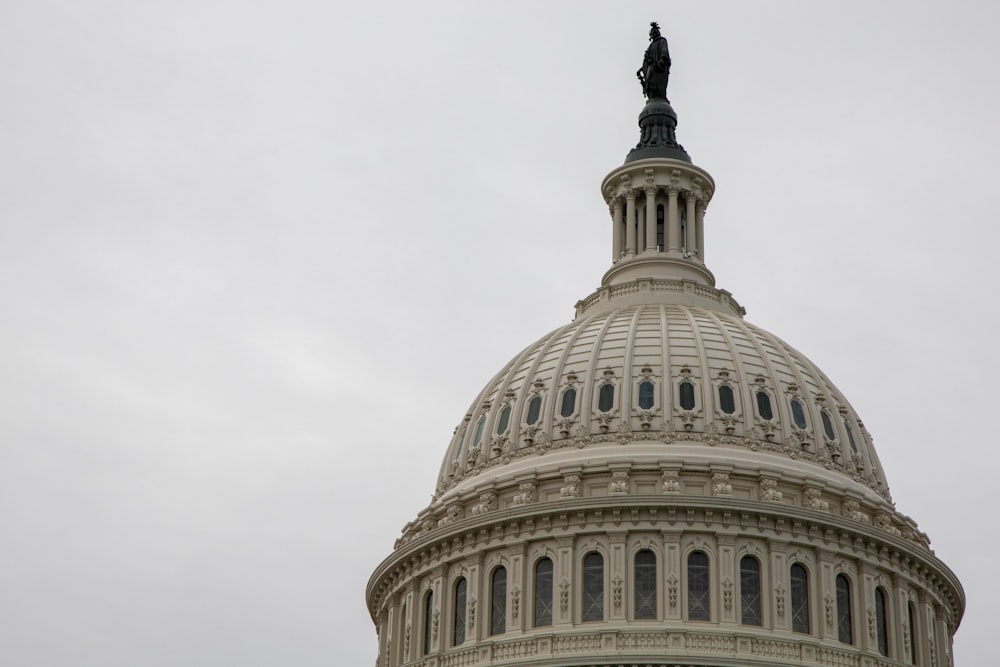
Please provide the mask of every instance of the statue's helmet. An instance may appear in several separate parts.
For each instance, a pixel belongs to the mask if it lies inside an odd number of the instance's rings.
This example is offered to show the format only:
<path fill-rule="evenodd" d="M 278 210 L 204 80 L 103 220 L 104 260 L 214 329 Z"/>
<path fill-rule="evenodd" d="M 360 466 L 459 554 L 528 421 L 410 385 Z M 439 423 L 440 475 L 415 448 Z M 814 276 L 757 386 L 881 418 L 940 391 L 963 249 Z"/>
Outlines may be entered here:
<path fill-rule="evenodd" d="M 660 28 L 656 21 L 650 23 L 649 37 L 651 41 L 660 37 L 661 37 Z"/>

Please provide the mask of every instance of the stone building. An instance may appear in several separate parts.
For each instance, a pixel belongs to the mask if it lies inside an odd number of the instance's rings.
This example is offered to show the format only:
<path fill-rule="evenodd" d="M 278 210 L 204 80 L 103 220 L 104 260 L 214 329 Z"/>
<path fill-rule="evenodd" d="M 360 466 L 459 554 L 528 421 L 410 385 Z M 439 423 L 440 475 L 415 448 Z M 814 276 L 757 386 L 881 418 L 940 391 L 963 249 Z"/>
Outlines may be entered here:
<path fill-rule="evenodd" d="M 379 667 L 513 665 L 552 666 L 700 665 L 951 666 L 952 639 L 964 611 L 964 593 L 955 575 L 935 556 L 914 520 L 896 510 L 869 433 L 848 400 L 812 362 L 782 340 L 744 320 L 744 309 L 727 290 L 719 289 L 705 262 L 704 225 L 716 184 L 675 140 L 676 116 L 668 101 L 655 97 L 640 112 L 640 142 L 601 183 L 611 230 L 611 263 L 598 290 L 577 302 L 575 319 L 517 353 L 472 402 L 445 452 L 432 502 L 405 527 L 391 555 L 379 565 L 368 585 L 367 603 L 378 633 Z"/>

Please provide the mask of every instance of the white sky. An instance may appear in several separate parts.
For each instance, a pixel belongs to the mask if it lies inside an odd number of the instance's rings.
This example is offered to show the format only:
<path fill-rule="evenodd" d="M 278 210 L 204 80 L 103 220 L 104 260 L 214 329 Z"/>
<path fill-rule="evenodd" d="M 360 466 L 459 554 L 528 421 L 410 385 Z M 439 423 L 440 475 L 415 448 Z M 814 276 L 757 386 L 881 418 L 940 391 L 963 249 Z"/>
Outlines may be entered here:
<path fill-rule="evenodd" d="M 16 667 L 372 665 L 377 641 L 364 604 L 364 586 L 404 525 L 428 502 L 450 434 L 479 389 L 519 349 L 572 317 L 572 304 L 595 288 L 609 263 L 610 222 L 597 186 L 639 138 L 635 122 L 643 101 L 635 76 L 651 19 L 661 21 L 674 61 L 669 95 L 680 117 L 678 138 L 719 186 L 706 218 L 708 264 L 749 315 L 817 362 L 848 396 L 874 435 L 898 508 L 916 519 L 966 586 L 969 607 L 955 644 L 959 666 L 994 664 L 999 536 L 990 519 L 999 457 L 992 430 L 997 376 L 997 125 L 1000 10 L 991 2 L 518 3 L 174 2 L 0 3 L 0 536 L 0 664 Z"/>

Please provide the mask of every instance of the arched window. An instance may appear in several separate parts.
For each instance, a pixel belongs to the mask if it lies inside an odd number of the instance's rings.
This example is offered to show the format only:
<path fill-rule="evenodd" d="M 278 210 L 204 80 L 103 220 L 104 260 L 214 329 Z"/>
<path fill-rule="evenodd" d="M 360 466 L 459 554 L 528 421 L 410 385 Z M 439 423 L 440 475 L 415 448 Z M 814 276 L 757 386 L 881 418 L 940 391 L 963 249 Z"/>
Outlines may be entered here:
<path fill-rule="evenodd" d="M 857 449 L 853 433 L 849 423 L 845 418 L 844 422 L 849 444 L 854 454 L 858 454 L 858 449 Z"/>
<path fill-rule="evenodd" d="M 759 414 L 762 419 L 769 421 L 773 419 L 773 414 L 771 406 L 770 396 L 763 389 L 756 392 L 756 398 Z"/>
<path fill-rule="evenodd" d="M 472 447 L 473 449 L 478 448 L 481 442 L 483 431 L 485 424 L 485 417 L 481 417 L 478 422 L 475 430 L 474 439 Z"/>
<path fill-rule="evenodd" d="M 506 432 L 509 424 L 509 420 L 511 412 L 511 405 L 505 405 L 499 416 L 496 429 L 496 434 L 501 435 Z"/>
<path fill-rule="evenodd" d="M 721 411 L 726 414 L 735 414 L 736 409 L 733 389 L 728 385 L 720 385 L 718 389 L 719 403 Z"/>
<path fill-rule="evenodd" d="M 604 571 L 603 556 L 596 552 L 591 552 L 584 557 L 583 564 L 582 621 L 602 621 L 604 617 Z"/>
<path fill-rule="evenodd" d="M 656 555 L 651 550 L 645 549 L 637 552 L 634 558 L 634 615 L 636 619 L 657 619 L 657 572 Z"/>
<path fill-rule="evenodd" d="M 793 632 L 809 634 L 810 630 L 809 607 L 809 585 L 808 574 L 804 566 L 798 563 L 792 565 L 790 570 L 791 586 L 791 616 Z"/>
<path fill-rule="evenodd" d="M 805 413 L 802 405 L 800 401 L 793 398 L 790 403 L 793 421 L 796 427 L 803 430 L 807 428 L 807 423 Z"/>
<path fill-rule="evenodd" d="M 839 641 L 846 644 L 853 644 L 853 630 L 851 596 L 851 588 L 849 580 L 843 574 L 839 574 L 836 578 L 836 592 L 838 635 Z"/>
<path fill-rule="evenodd" d="M 664 246 L 665 213 L 663 204 L 659 204 L 656 208 L 656 242 L 658 250 L 662 250 Z"/>
<path fill-rule="evenodd" d="M 542 401 L 541 396 L 534 396 L 529 403 L 527 417 L 527 425 L 534 425 L 539 419 Z"/>
<path fill-rule="evenodd" d="M 506 609 L 507 587 L 507 576 L 506 569 L 502 566 L 495 569 L 492 576 L 491 599 L 491 604 L 490 635 L 496 635 L 506 632 Z"/>
<path fill-rule="evenodd" d="M 614 385 L 610 383 L 602 385 L 599 392 L 599 402 L 598 409 L 602 412 L 608 412 L 613 408 L 614 402 Z"/>
<path fill-rule="evenodd" d="M 884 591 L 881 587 L 877 587 L 875 591 L 876 627 L 878 650 L 885 657 L 889 657 L 888 636 L 888 625 L 886 611 L 886 596 Z"/>
<path fill-rule="evenodd" d="M 645 381 L 639 384 L 639 393 L 638 404 L 640 409 L 647 410 L 652 408 L 654 404 L 655 394 L 655 387 L 653 383 L 648 381 Z"/>
<path fill-rule="evenodd" d="M 543 558 L 535 565 L 534 590 L 534 627 L 552 626 L 553 582 L 553 561 L 548 558 Z"/>
<path fill-rule="evenodd" d="M 689 554 L 687 561 L 688 569 L 687 575 L 688 591 L 688 619 L 694 621 L 710 621 L 710 596 L 709 563 L 707 555 L 700 551 L 694 551 Z"/>
<path fill-rule="evenodd" d="M 467 584 L 465 578 L 460 578 L 455 586 L 454 591 L 453 640 L 453 645 L 460 645 L 465 641 L 466 621 L 466 600 Z"/>
<path fill-rule="evenodd" d="M 836 440 L 835 432 L 829 414 L 824 409 L 821 413 L 821 419 L 825 435 L 828 440 L 832 441 Z"/>
<path fill-rule="evenodd" d="M 694 385 L 690 382 L 684 381 L 679 384 L 679 399 L 680 407 L 684 410 L 693 410 L 695 406 L 695 396 Z"/>
<path fill-rule="evenodd" d="M 560 414 L 563 417 L 569 417 L 575 412 L 576 390 L 572 388 L 568 388 L 563 394 Z"/>
<path fill-rule="evenodd" d="M 427 655 L 432 651 L 433 627 L 433 592 L 430 591 L 425 595 L 423 621 L 423 654 Z"/>
<path fill-rule="evenodd" d="M 761 615 L 761 578 L 759 561 L 751 556 L 744 556 L 740 562 L 740 589 L 741 611 L 741 624 L 760 626 L 762 622 Z"/>
<path fill-rule="evenodd" d="M 916 629 L 915 616 L 916 616 L 915 607 L 912 601 L 908 601 L 908 619 L 910 642 L 910 660 L 912 665 L 917 665 L 917 638 L 915 634 Z"/>

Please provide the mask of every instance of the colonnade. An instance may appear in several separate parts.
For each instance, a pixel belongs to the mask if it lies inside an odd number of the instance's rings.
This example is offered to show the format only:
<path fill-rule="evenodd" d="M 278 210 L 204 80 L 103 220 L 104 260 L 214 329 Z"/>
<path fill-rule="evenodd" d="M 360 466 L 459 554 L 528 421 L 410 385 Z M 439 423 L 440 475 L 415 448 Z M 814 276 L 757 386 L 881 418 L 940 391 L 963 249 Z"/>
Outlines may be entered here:
<path fill-rule="evenodd" d="M 612 261 L 617 262 L 622 259 L 644 253 L 665 253 L 669 256 L 680 257 L 704 262 L 704 214 L 707 202 L 705 196 L 698 192 L 671 186 L 664 187 L 648 183 L 644 188 L 626 188 L 624 193 L 612 195 L 609 201 L 613 222 Z"/>

